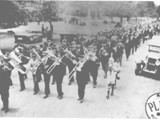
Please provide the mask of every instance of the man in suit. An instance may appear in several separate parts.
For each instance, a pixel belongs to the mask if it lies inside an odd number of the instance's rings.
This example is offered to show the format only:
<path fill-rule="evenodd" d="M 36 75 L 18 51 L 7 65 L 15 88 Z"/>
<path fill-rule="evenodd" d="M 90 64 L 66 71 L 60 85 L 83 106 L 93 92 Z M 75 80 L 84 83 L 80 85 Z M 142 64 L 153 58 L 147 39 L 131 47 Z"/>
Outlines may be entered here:
<path fill-rule="evenodd" d="M 88 63 L 88 62 L 84 60 L 79 66 L 82 66 L 77 68 L 77 72 L 76 76 L 78 87 L 78 94 L 79 98 L 77 99 L 81 102 L 79 103 L 83 103 L 84 99 L 83 101 L 85 93 L 85 87 L 88 81 L 89 81 L 89 77 L 87 76 L 89 76 Z M 83 59 L 84 55 L 84 53 L 82 49 L 82 46 L 79 42 L 77 45 L 77 53 L 76 51 L 77 55 L 76 53 L 77 59 L 78 62 Z"/>
<path fill-rule="evenodd" d="M 50 93 L 50 85 L 49 87 L 50 83 L 51 73 L 49 74 L 47 73 L 47 69 L 52 65 L 53 61 L 49 58 L 46 57 L 45 61 L 43 63 L 43 67 L 44 65 L 43 69 L 43 73 L 45 86 L 45 94 L 44 99 L 48 98 L 48 97 Z M 47 56 L 46 55 L 46 53 L 43 53 L 43 57 Z"/>
<path fill-rule="evenodd" d="M 56 66 L 53 70 L 53 75 L 56 82 L 57 87 L 58 97 L 56 98 L 61 99 L 63 98 L 63 94 L 64 94 L 62 91 L 62 84 L 63 78 L 66 72 L 66 68 L 65 63 L 64 65 L 61 61 L 57 62 L 56 60 Z M 57 51 L 57 53 L 56 54 L 59 59 L 62 57 L 61 53 Z"/>

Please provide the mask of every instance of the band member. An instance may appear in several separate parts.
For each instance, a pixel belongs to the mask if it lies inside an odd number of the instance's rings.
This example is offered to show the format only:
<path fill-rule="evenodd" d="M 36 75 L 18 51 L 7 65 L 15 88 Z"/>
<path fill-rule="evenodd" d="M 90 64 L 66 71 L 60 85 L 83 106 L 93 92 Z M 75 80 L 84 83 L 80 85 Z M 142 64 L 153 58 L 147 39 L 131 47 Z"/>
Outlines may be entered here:
<path fill-rule="evenodd" d="M 5 61 L 3 57 L 0 57 L 0 89 L 1 99 L 3 103 L 3 108 L 0 110 L 3 111 L 6 113 L 9 111 L 9 86 L 12 84 L 11 81 L 10 75 L 11 71 L 13 68 L 9 63 Z"/>
<path fill-rule="evenodd" d="M 89 78 L 88 79 L 89 74 L 88 65 L 87 61 L 85 60 L 86 59 L 82 60 L 84 56 L 83 52 L 82 51 L 82 46 L 79 42 L 77 45 L 77 53 L 76 51 L 77 55 L 76 53 L 77 59 L 80 63 L 80 65 L 79 63 L 80 68 L 77 68 L 77 70 L 76 74 L 77 72 L 76 76 L 78 87 L 78 93 L 79 99 L 78 99 L 80 102 L 81 103 L 83 102 L 85 91 L 85 87 L 87 83 Z M 82 61 L 82 62 L 79 61 L 83 60 Z"/>
<path fill-rule="evenodd" d="M 61 99 L 63 98 L 63 94 L 64 94 L 62 91 L 62 84 L 63 78 L 66 72 L 66 66 L 61 62 L 55 61 L 57 62 L 56 65 L 56 66 L 53 71 L 54 80 L 56 81 L 58 96 L 58 97 L 56 98 Z M 57 57 L 60 59 L 62 56 L 60 52 L 57 52 Z"/>
<path fill-rule="evenodd" d="M 117 45 L 114 47 L 112 51 L 113 55 L 114 61 L 120 63 L 118 64 L 122 65 L 122 59 L 124 46 L 122 42 L 121 44 L 120 40 Z"/>
<path fill-rule="evenodd" d="M 19 66 L 21 66 L 22 69 L 23 66 L 23 62 L 21 60 L 21 56 L 19 56 L 20 53 L 20 49 L 23 49 L 21 45 L 17 45 L 13 48 L 15 49 L 11 52 L 10 51 L 9 58 L 13 59 L 18 62 Z M 25 88 L 25 83 L 24 82 L 25 78 L 25 74 L 18 71 L 19 78 L 20 82 L 20 91 L 23 91 Z"/>
<path fill-rule="evenodd" d="M 33 80 L 34 86 L 34 95 L 36 95 L 39 91 L 40 90 L 39 87 L 39 83 L 41 79 L 41 70 L 43 66 L 42 65 L 41 63 L 35 71 L 32 71 Z M 38 61 L 38 60 L 35 54 L 31 54 L 32 59 L 30 61 L 31 65 L 30 63 L 31 67 L 32 68 L 34 69 L 34 65 L 36 65 Z"/>
<path fill-rule="evenodd" d="M 97 84 L 97 78 L 98 74 L 99 62 L 98 56 L 96 56 L 97 47 L 95 46 L 90 46 L 93 47 L 93 51 L 91 48 L 91 51 L 89 55 L 89 59 L 90 58 L 88 62 L 89 72 L 91 75 L 93 79 L 93 88 L 95 88 Z"/>
<path fill-rule="evenodd" d="M 47 99 L 50 93 L 50 88 L 49 83 L 50 85 L 50 80 L 51 74 L 47 74 L 46 72 L 49 67 L 53 64 L 53 61 L 49 58 L 47 57 L 44 62 L 44 66 L 43 73 L 44 77 L 45 89 L 45 93 L 44 100 L 46 97 Z M 48 54 L 44 53 L 43 52 L 43 56 L 46 56 Z"/>
<path fill-rule="evenodd" d="M 125 40 L 125 49 L 126 57 L 127 61 L 128 61 L 130 54 L 131 50 L 131 46 L 130 39 L 129 35 L 126 35 Z"/>
<path fill-rule="evenodd" d="M 56 46 L 55 47 L 54 43 L 50 43 L 49 47 L 48 48 L 48 49 L 50 52 L 51 53 L 54 55 L 56 55 L 57 51 Z M 54 76 L 55 75 L 51 74 L 52 78 L 52 85 L 56 83 L 55 82 Z"/>
<path fill-rule="evenodd" d="M 30 56 L 28 50 L 27 52 L 27 48 L 24 46 L 22 45 L 21 44 L 19 50 L 20 50 L 19 54 L 20 53 L 19 55 L 21 59 L 21 60 L 23 63 L 23 65 L 28 63 L 30 58 L 28 57 Z M 24 74 L 24 79 L 25 79 L 29 78 L 27 76 L 27 74 L 28 73 Z"/>
<path fill-rule="evenodd" d="M 7 50 L 2 51 L 4 54 L 6 58 L 3 59 L 8 63 L 8 61 L 11 59 L 8 58 L 9 54 L 9 51 Z M 11 78 L 11 76 L 12 70 L 8 71 L 10 77 Z M 12 80 L 10 79 L 11 83 L 11 85 L 13 85 Z M 13 67 L 12 66 L 12 68 L 13 68 Z"/>
<path fill-rule="evenodd" d="M 108 61 L 110 57 L 111 51 L 109 45 L 107 45 L 105 41 L 104 43 L 103 41 L 102 46 L 99 52 L 99 55 L 101 62 L 104 73 L 104 78 L 108 77 L 107 76 L 108 66 Z"/>
<path fill-rule="evenodd" d="M 68 65 L 67 63 L 69 70 L 69 72 L 71 72 L 75 66 L 75 60 L 74 57 L 72 61 L 68 61 Z M 72 52 L 74 56 L 75 53 L 76 47 L 76 41 L 73 40 L 71 44 L 70 50 L 71 54 Z M 70 80 L 68 84 L 69 85 L 73 84 L 71 83 L 75 81 L 74 79 L 74 75 Z"/>

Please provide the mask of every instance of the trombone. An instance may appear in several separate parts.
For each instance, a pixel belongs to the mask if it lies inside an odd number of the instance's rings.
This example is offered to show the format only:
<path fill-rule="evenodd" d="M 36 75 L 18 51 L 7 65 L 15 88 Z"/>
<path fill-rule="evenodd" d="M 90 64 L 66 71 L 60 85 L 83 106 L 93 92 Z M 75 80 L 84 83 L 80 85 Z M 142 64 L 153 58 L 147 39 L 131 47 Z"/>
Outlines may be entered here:
<path fill-rule="evenodd" d="M 47 69 L 46 73 L 49 74 L 52 72 L 55 67 L 61 63 L 63 63 L 62 60 L 64 58 L 65 54 L 59 59 L 55 56 L 56 58 L 55 57 L 55 62 Z"/>
<path fill-rule="evenodd" d="M 85 57 L 78 61 L 74 68 L 72 70 L 69 74 L 69 79 L 68 77 L 69 81 L 70 81 L 70 80 L 74 75 L 76 72 L 77 71 L 81 71 L 82 68 L 88 59 L 89 58 L 85 56 Z"/>
<path fill-rule="evenodd" d="M 31 67 L 30 71 L 34 74 L 35 74 L 37 70 L 41 63 L 42 64 L 47 58 L 48 60 L 48 56 L 44 56 L 42 59 L 35 49 L 33 49 L 32 52 L 36 55 L 37 59 L 36 62 L 37 60 L 36 65 L 35 63 L 33 67 Z"/>

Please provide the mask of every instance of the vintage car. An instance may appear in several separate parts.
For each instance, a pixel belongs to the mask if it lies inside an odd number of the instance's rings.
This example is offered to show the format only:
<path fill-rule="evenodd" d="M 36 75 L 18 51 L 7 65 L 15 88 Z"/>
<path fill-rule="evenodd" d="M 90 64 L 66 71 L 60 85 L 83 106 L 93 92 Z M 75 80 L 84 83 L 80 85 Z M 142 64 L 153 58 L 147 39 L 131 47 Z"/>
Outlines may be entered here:
<path fill-rule="evenodd" d="M 17 36 L 17 34 L 14 36 L 15 40 L 15 44 L 22 44 L 26 47 L 28 48 L 29 47 L 34 45 L 35 46 L 36 46 L 43 43 L 44 42 L 46 41 L 43 40 L 43 36 L 40 34 L 26 33 L 24 34 L 18 34 Z"/>
<path fill-rule="evenodd" d="M 135 74 L 138 75 L 139 75 L 144 72 L 155 74 L 159 75 L 160 77 L 160 37 L 158 36 L 155 37 L 151 39 L 148 43 L 148 54 L 145 59 L 138 61 L 136 61 L 136 65 Z"/>

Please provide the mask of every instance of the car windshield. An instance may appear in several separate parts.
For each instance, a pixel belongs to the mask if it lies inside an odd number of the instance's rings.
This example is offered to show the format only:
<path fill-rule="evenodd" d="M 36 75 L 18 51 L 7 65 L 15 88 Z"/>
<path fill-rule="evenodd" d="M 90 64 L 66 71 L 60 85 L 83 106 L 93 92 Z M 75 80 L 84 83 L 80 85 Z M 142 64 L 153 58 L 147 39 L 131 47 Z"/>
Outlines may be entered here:
<path fill-rule="evenodd" d="M 160 47 L 154 46 L 149 46 L 149 51 L 156 52 L 160 53 Z"/>

